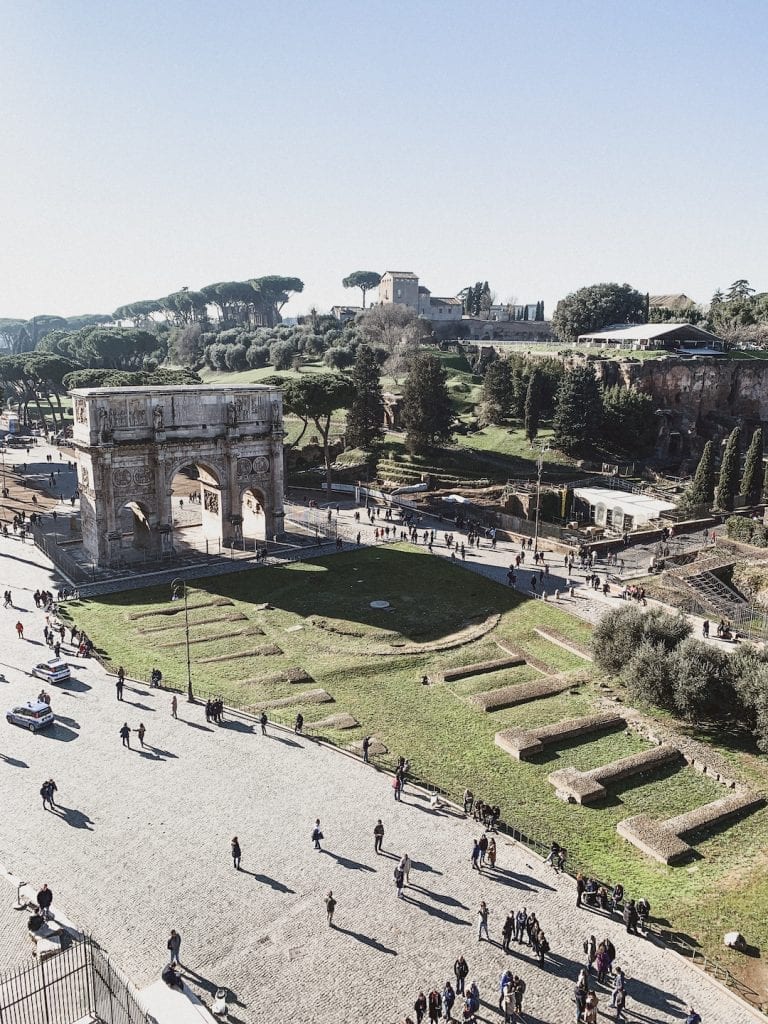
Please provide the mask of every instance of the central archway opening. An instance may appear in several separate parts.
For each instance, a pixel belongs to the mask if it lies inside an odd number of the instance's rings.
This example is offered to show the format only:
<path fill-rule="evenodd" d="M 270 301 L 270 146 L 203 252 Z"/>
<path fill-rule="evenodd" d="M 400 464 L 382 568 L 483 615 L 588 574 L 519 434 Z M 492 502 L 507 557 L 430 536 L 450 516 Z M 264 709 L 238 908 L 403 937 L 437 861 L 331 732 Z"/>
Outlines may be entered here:
<path fill-rule="evenodd" d="M 190 548 L 209 551 L 219 549 L 223 540 L 222 499 L 220 480 L 215 470 L 203 463 L 191 462 L 177 468 L 171 481 L 170 509 L 174 548 Z"/>
<path fill-rule="evenodd" d="M 120 550 L 126 553 L 132 549 L 139 552 L 148 553 L 153 549 L 153 543 L 151 525 L 149 519 L 149 510 L 142 504 L 136 501 L 129 501 L 119 510 L 118 519 L 120 535 Z"/>
<path fill-rule="evenodd" d="M 246 547 L 256 543 L 267 539 L 266 520 L 266 495 L 258 488 L 247 488 L 242 492 L 241 509 L 242 521 L 239 525 L 241 536 Z"/>

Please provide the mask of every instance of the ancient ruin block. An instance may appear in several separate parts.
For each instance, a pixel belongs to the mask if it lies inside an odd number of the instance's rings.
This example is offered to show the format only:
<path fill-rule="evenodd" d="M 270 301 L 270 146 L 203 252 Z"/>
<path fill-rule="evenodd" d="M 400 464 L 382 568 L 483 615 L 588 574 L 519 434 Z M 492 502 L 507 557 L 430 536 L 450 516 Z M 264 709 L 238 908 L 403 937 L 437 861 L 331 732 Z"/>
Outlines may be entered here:
<path fill-rule="evenodd" d="M 766 804 L 764 798 L 750 792 L 724 797 L 677 816 L 661 821 L 657 821 L 644 814 L 625 819 L 617 824 L 617 833 L 648 855 L 665 864 L 675 863 L 690 854 L 692 848 L 682 836 L 710 828 L 743 814 L 750 813 Z"/>
<path fill-rule="evenodd" d="M 607 794 L 607 786 L 621 780 L 658 769 L 681 760 L 682 756 L 678 749 L 669 745 L 663 745 L 646 751 L 634 754 L 586 772 L 570 767 L 557 770 L 548 776 L 548 780 L 556 789 L 559 795 L 581 804 L 592 803 L 604 798 Z"/>
<path fill-rule="evenodd" d="M 505 709 L 526 702 L 557 694 L 580 684 L 582 680 L 581 676 L 570 673 L 561 673 L 534 681 L 499 688 L 475 694 L 468 698 L 470 702 L 487 712 Z"/>
<path fill-rule="evenodd" d="M 498 732 L 495 736 L 495 744 L 519 760 L 525 760 L 542 752 L 546 746 L 592 733 L 625 726 L 626 722 L 620 715 L 609 713 L 601 713 L 557 722 L 553 724 L 531 729 L 511 728 Z"/>

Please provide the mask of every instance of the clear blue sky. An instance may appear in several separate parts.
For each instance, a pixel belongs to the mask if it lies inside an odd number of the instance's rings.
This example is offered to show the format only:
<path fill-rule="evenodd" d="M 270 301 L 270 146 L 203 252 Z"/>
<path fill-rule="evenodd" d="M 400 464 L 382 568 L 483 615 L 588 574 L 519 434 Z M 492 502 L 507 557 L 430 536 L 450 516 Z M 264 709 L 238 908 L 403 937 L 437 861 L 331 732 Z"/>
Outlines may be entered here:
<path fill-rule="evenodd" d="M 118 304 L 219 281 L 278 273 L 302 277 L 306 289 L 286 313 L 357 300 L 340 279 L 354 269 L 414 270 L 435 294 L 450 294 L 477 278 L 487 279 L 501 300 L 553 302 L 572 289 L 601 280 L 625 281 L 650 292 L 684 291 L 699 301 L 741 276 L 768 290 L 768 78 L 765 61 L 768 3 L 716 0 L 513 2 L 395 0 L 374 4 L 342 0 L 259 2 L 180 0 L 5 0 L 0 85 L 3 143 L 0 200 L 0 316 L 110 312 Z"/>

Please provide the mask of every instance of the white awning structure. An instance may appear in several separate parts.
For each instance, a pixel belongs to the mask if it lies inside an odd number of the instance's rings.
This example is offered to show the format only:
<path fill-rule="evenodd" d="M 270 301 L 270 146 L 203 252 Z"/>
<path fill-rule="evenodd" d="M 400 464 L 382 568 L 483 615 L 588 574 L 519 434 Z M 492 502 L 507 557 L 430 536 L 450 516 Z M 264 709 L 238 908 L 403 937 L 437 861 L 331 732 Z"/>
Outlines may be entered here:
<path fill-rule="evenodd" d="M 576 499 L 589 507 L 589 520 L 597 525 L 613 529 L 619 532 L 635 529 L 659 518 L 662 513 L 676 508 L 674 503 L 651 497 L 647 495 L 600 487 L 576 487 L 573 492 Z"/>

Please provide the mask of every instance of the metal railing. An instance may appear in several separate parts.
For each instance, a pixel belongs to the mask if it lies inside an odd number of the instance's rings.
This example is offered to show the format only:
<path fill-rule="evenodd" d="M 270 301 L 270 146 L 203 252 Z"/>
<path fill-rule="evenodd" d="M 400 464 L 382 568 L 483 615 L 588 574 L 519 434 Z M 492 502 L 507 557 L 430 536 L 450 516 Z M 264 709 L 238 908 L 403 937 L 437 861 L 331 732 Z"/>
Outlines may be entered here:
<path fill-rule="evenodd" d="M 71 1024 L 91 1017 L 107 1024 L 156 1024 L 153 1017 L 142 1007 L 136 990 L 112 963 L 107 953 L 91 937 L 87 936 L 55 954 L 19 969 L 0 974 L 0 1023 L 5 1024 Z"/>

